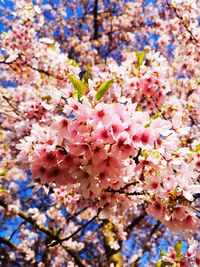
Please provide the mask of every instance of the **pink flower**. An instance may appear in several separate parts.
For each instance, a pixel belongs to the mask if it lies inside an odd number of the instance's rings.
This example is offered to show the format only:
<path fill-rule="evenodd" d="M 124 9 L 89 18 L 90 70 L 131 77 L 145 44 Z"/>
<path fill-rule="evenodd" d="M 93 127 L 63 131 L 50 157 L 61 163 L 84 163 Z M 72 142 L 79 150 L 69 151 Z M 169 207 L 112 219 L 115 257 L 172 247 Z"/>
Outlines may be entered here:
<path fill-rule="evenodd" d="M 94 127 L 97 127 L 100 123 L 101 125 L 105 125 L 109 124 L 112 119 L 112 116 L 113 112 L 111 106 L 103 103 L 100 103 L 96 105 L 94 110 L 91 114 L 92 125 L 93 123 Z"/>
<path fill-rule="evenodd" d="M 126 159 L 127 158 L 131 155 L 134 156 L 136 151 L 133 145 L 131 143 L 133 142 L 131 142 L 129 134 L 125 132 L 123 132 L 123 133 L 119 135 L 117 139 L 117 143 L 112 146 L 112 153 L 116 155 L 119 155 L 122 159 Z"/>
<path fill-rule="evenodd" d="M 159 117 L 160 118 L 157 118 L 151 122 L 150 128 L 154 133 L 155 135 L 156 133 L 158 138 L 160 134 L 164 136 L 167 136 L 171 134 L 172 132 L 171 128 L 172 126 L 171 122 L 166 120 L 164 120 Z"/>
<path fill-rule="evenodd" d="M 46 175 L 49 168 L 54 166 L 57 164 L 57 160 L 56 153 L 52 151 L 48 152 L 46 152 L 46 149 L 40 149 L 33 157 L 31 166 L 31 170 L 33 178 L 34 179 L 40 178 L 42 182 L 43 181 L 46 179 Z"/>
<path fill-rule="evenodd" d="M 92 159 L 92 164 L 97 165 L 99 165 L 101 161 L 102 163 L 107 157 L 107 150 L 101 145 L 97 145 L 96 147 L 95 145 L 92 151 L 93 152 Z"/>
<path fill-rule="evenodd" d="M 149 176 L 151 175 L 147 176 L 146 175 L 145 180 L 146 184 L 144 188 L 147 190 L 151 190 L 152 192 L 156 192 L 160 190 L 160 188 L 161 178 L 158 176 Z"/>
<path fill-rule="evenodd" d="M 182 229 L 184 230 L 188 230 L 192 232 L 195 232 L 199 226 L 200 222 L 200 221 L 195 215 L 191 214 L 189 214 L 182 222 Z"/>
<path fill-rule="evenodd" d="M 94 132 L 93 131 L 92 136 L 93 140 L 98 140 L 102 142 L 103 143 L 112 143 L 114 141 L 113 138 L 112 133 L 111 135 L 110 127 L 106 126 L 102 127 L 101 127 Z"/>
<path fill-rule="evenodd" d="M 132 118 L 133 121 L 132 122 L 133 126 L 134 124 L 135 129 L 143 127 L 147 124 L 149 123 L 149 118 L 150 120 L 149 114 L 146 112 L 140 112 L 136 111 L 135 110 L 134 115 Z"/>
<path fill-rule="evenodd" d="M 162 221 L 165 216 L 165 209 L 162 205 L 161 202 L 157 201 L 155 202 L 150 203 L 147 209 L 146 210 L 148 214 L 152 216 L 155 220 L 160 220 Z"/>
<path fill-rule="evenodd" d="M 70 175 L 69 175 L 65 169 L 58 167 L 60 166 L 56 166 L 51 168 L 47 171 L 46 178 L 48 183 L 55 183 L 57 185 L 64 185 L 69 183 L 73 183 L 74 181 Z"/>
<path fill-rule="evenodd" d="M 181 221 L 177 219 L 171 217 L 167 222 L 165 219 L 164 223 L 170 231 L 179 232 L 182 230 Z"/>
<path fill-rule="evenodd" d="M 118 169 L 122 167 L 121 163 L 118 158 L 116 158 L 113 154 L 109 154 L 107 158 L 105 159 L 103 163 L 108 172 L 110 173 L 110 172 L 114 174 L 114 172 L 118 170 Z"/>
<path fill-rule="evenodd" d="M 104 189 L 108 188 L 110 184 L 110 180 L 108 174 L 104 171 L 105 172 L 101 172 L 98 177 L 100 182 L 100 186 L 101 190 Z"/>
<path fill-rule="evenodd" d="M 147 128 L 148 129 L 144 129 L 141 133 L 140 136 L 140 140 L 144 146 L 149 145 L 153 146 L 154 142 L 153 144 L 154 140 L 151 130 Z"/>
<path fill-rule="evenodd" d="M 74 165 L 74 156 L 70 154 L 68 154 L 60 163 L 59 161 L 59 165 L 63 168 L 72 168 Z"/>
<path fill-rule="evenodd" d="M 110 125 L 111 134 L 112 133 L 114 138 L 116 138 L 124 131 L 124 127 L 121 121 L 118 116 L 114 116 Z"/>
<path fill-rule="evenodd" d="M 173 247 L 169 247 L 168 250 L 169 254 L 166 256 L 162 256 L 162 260 L 172 263 L 174 263 L 176 260 L 177 254 L 174 248 Z"/>
<path fill-rule="evenodd" d="M 163 178 L 163 184 L 164 188 L 168 191 L 170 191 L 174 188 L 176 188 L 177 184 L 176 178 L 174 176 L 167 173 L 164 173 Z"/>
<path fill-rule="evenodd" d="M 187 211 L 186 207 L 182 206 L 176 206 L 178 207 L 174 207 L 172 217 L 178 219 L 178 220 L 182 220 L 186 218 L 187 216 Z"/>
<path fill-rule="evenodd" d="M 124 109 L 124 106 L 119 103 L 114 103 L 113 105 L 113 109 L 114 109 L 113 113 L 116 114 L 119 119 L 120 119 L 121 123 L 123 123 L 127 121 L 127 114 Z"/>
<path fill-rule="evenodd" d="M 118 190 L 124 186 L 124 183 L 122 179 L 116 179 L 118 180 L 114 180 L 112 181 L 111 179 L 110 186 L 111 188 L 115 190 Z"/>
<path fill-rule="evenodd" d="M 135 143 L 139 143 L 141 141 L 141 137 L 142 131 L 143 130 L 139 129 L 135 131 L 132 137 L 132 141 Z"/>
<path fill-rule="evenodd" d="M 51 128 L 55 130 L 53 131 L 57 131 L 58 140 L 57 141 L 58 143 L 62 143 L 64 137 L 67 137 L 69 135 L 69 131 L 68 126 L 69 126 L 69 122 L 67 118 L 59 117 L 57 117 L 55 122 L 51 125 Z"/>
<path fill-rule="evenodd" d="M 34 179 L 36 179 L 40 178 L 42 183 L 44 184 L 46 179 L 47 170 L 48 169 L 44 167 L 39 161 L 36 161 L 32 163 L 30 167 L 32 175 L 33 180 Z"/>
<path fill-rule="evenodd" d="M 45 152 L 42 154 L 40 159 L 39 159 L 42 163 L 44 166 L 45 167 L 47 168 L 55 166 L 57 164 L 57 160 L 56 153 L 55 151 L 48 151 L 50 152 Z"/>
<path fill-rule="evenodd" d="M 87 98 L 84 98 L 83 97 L 81 105 L 77 100 L 76 102 L 78 103 L 75 103 L 73 107 L 74 107 L 74 111 L 73 113 L 76 119 L 80 121 L 87 121 L 89 118 L 91 111 L 91 104 Z"/>
<path fill-rule="evenodd" d="M 198 241 L 196 241 L 193 237 L 190 239 L 188 239 L 188 243 L 189 245 L 188 250 L 186 254 L 187 257 L 190 258 L 194 256 L 198 251 L 197 250 L 198 245 Z"/>
<path fill-rule="evenodd" d="M 181 267 L 191 267 L 191 266 L 188 260 L 183 259 L 182 261 L 181 259 L 180 266 Z"/>
<path fill-rule="evenodd" d="M 199 249 L 196 253 L 195 258 L 195 263 L 198 265 L 196 266 L 200 266 L 200 251 Z"/>

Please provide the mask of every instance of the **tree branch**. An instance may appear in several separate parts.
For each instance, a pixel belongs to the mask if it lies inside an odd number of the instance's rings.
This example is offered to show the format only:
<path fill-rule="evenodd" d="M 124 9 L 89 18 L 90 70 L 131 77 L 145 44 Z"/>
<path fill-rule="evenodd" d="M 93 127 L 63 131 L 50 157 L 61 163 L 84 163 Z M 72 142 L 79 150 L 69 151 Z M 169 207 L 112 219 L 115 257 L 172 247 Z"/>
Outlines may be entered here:
<path fill-rule="evenodd" d="M 102 231 L 104 238 L 104 245 L 106 254 L 109 264 L 113 265 L 115 267 L 121 267 L 123 266 L 123 262 L 122 257 L 120 251 L 120 246 L 116 249 L 111 247 L 111 243 L 112 244 L 117 242 L 119 246 L 119 243 L 116 236 L 116 235 L 114 232 L 114 226 L 112 222 L 108 220 L 104 220 L 103 222 L 103 226 Z"/>
<path fill-rule="evenodd" d="M 189 29 L 187 21 L 184 21 L 183 17 L 180 15 L 179 14 L 177 10 L 177 7 L 176 6 L 172 6 L 167 0 L 166 3 L 167 1 L 167 5 L 171 11 L 172 10 L 173 10 L 177 18 L 179 19 L 186 30 L 190 35 L 191 39 L 195 41 L 197 43 L 199 43 L 200 39 L 199 41 L 194 35 L 193 32 Z"/>
<path fill-rule="evenodd" d="M 12 249 L 16 250 L 17 248 L 11 241 L 5 238 L 1 237 L 0 238 L 0 243 L 2 243 L 8 246 Z"/>
<path fill-rule="evenodd" d="M 94 5 L 93 15 L 94 19 L 94 25 L 93 23 L 94 27 L 94 32 L 93 39 L 96 40 L 98 39 L 98 0 L 95 0 Z"/>
<path fill-rule="evenodd" d="M 130 233 L 132 229 L 142 221 L 146 215 L 146 212 L 143 213 L 136 218 L 126 227 L 125 231 L 129 233 Z"/>
<path fill-rule="evenodd" d="M 59 236 L 55 234 L 48 228 L 42 225 L 41 226 L 36 224 L 36 223 L 31 217 L 26 214 L 21 210 L 19 210 L 17 214 L 18 216 L 22 218 L 26 221 L 33 225 L 35 227 L 40 231 L 44 233 L 48 236 L 54 240 L 60 240 Z M 72 249 L 66 246 L 63 246 L 63 247 L 69 254 L 74 260 L 76 264 L 80 267 L 85 267 L 85 266 L 79 258 L 79 257 L 75 250 Z M 7 209 L 8 205 L 1 199 L 0 200 L 0 206 L 1 206 L 5 209 Z M 11 242 L 8 240 L 4 240 L 4 244 L 6 241 L 8 246 Z M 62 241 L 58 243 L 58 244 L 62 242 Z M 11 244 L 10 246 L 12 246 Z"/>
<path fill-rule="evenodd" d="M 78 211 L 74 213 L 74 214 L 67 218 L 67 222 L 68 222 L 73 219 L 77 216 L 83 212 L 88 209 L 88 206 L 85 207 Z"/>
<path fill-rule="evenodd" d="M 97 218 L 102 210 L 100 207 L 96 215 L 94 216 L 87 222 L 77 229 L 75 232 L 68 236 L 62 239 L 56 239 L 56 241 L 54 241 L 47 246 L 49 247 L 53 247 L 57 245 L 57 244 L 61 244 L 61 243 L 70 239 L 85 228 L 92 222 Z"/>
<path fill-rule="evenodd" d="M 152 237 L 159 227 L 160 226 L 160 222 L 158 220 L 157 223 L 152 227 L 150 232 L 145 241 L 144 240 L 144 245 L 142 249 L 141 256 L 138 255 L 137 259 L 135 260 L 133 260 L 135 261 L 131 263 L 131 267 L 136 267 L 138 266 L 138 262 L 139 262 L 143 254 L 149 249 L 148 244 L 150 241 Z"/>
<path fill-rule="evenodd" d="M 116 193 L 128 195 L 132 196 L 136 196 L 145 195 L 145 192 L 144 191 L 140 192 L 135 192 L 137 191 L 132 192 L 128 192 L 126 191 L 122 188 L 121 188 L 117 190 L 111 188 L 107 188 L 105 191 L 105 192 Z"/>
<path fill-rule="evenodd" d="M 142 149 L 140 147 L 137 154 L 133 159 L 137 166 L 139 163 L 139 157 L 141 153 Z"/>

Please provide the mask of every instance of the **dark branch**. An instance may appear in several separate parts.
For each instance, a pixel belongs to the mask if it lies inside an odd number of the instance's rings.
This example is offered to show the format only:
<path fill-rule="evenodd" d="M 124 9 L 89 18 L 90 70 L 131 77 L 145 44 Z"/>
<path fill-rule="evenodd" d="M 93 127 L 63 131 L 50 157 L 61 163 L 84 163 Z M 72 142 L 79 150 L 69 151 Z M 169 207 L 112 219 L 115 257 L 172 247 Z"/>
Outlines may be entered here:
<path fill-rule="evenodd" d="M 190 35 L 191 39 L 195 41 L 197 43 L 199 43 L 199 40 L 194 36 L 193 32 L 189 29 L 187 21 L 184 21 L 184 18 L 180 15 L 179 14 L 176 7 L 171 5 L 167 0 L 166 3 L 167 1 L 167 5 L 171 11 L 172 10 L 173 10 L 177 18 L 179 19 L 186 30 Z"/>
<path fill-rule="evenodd" d="M 2 237 L 0 237 L 0 243 L 2 243 L 8 246 L 12 249 L 16 250 L 17 248 L 14 244 L 7 239 Z"/>
<path fill-rule="evenodd" d="M 84 211 L 88 209 L 88 206 L 87 206 L 83 208 L 79 211 L 78 211 L 69 217 L 67 218 L 67 222 L 68 222 L 73 219 Z"/>
<path fill-rule="evenodd" d="M 137 166 L 139 163 L 139 157 L 141 153 L 142 149 L 140 147 L 137 154 L 133 159 L 135 162 Z"/>
<path fill-rule="evenodd" d="M 95 0 L 94 4 L 94 8 L 93 12 L 94 16 L 94 32 L 93 39 L 96 40 L 98 39 L 98 0 Z"/>
<path fill-rule="evenodd" d="M 128 192 L 123 189 L 125 188 L 121 188 L 117 190 L 111 188 L 107 188 L 105 191 L 105 192 L 116 193 L 128 195 L 137 196 L 141 195 L 145 195 L 145 192 L 144 191 L 140 192 L 135 192 L 137 191 L 132 192 Z"/>
<path fill-rule="evenodd" d="M 61 244 L 61 243 L 70 239 L 85 228 L 92 222 L 97 218 L 102 210 L 100 207 L 96 215 L 93 217 L 87 222 L 77 229 L 75 232 L 68 236 L 62 239 L 56 239 L 56 241 L 54 241 L 46 246 L 50 247 L 53 247 L 57 245 L 57 244 Z"/>
<path fill-rule="evenodd" d="M 18 216 L 22 218 L 27 222 L 28 222 L 35 227 L 35 228 L 44 233 L 49 237 L 54 240 L 60 241 L 60 239 L 58 235 L 53 233 L 53 232 L 46 227 L 42 225 L 41 226 L 37 225 L 35 221 L 29 216 L 26 214 L 21 210 L 18 211 Z M 63 246 L 63 247 L 73 258 L 76 264 L 80 267 L 85 267 L 85 266 L 79 258 L 78 254 L 72 249 L 66 246 Z M 1 199 L 0 200 L 0 206 L 7 210 L 8 205 Z M 6 241 L 8 246 L 10 242 L 11 243 L 9 240 L 4 240 L 4 244 Z M 57 232 L 59 231 L 54 231 Z M 63 241 L 59 242 L 60 243 Z"/>
<path fill-rule="evenodd" d="M 127 226 L 125 230 L 128 232 L 129 232 L 143 220 L 146 215 L 146 213 L 142 213 L 141 215 L 136 218 Z"/>

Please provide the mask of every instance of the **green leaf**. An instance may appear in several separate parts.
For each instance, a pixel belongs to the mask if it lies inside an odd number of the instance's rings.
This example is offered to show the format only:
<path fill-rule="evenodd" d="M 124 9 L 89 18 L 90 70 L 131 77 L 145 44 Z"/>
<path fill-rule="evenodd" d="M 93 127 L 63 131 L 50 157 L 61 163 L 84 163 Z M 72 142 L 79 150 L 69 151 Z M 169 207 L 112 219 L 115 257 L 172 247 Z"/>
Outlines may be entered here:
<path fill-rule="evenodd" d="M 82 81 L 77 77 L 73 74 L 71 74 L 67 75 L 67 76 L 73 85 L 75 90 L 75 95 L 79 98 L 85 95 L 88 89 L 88 88 L 84 83 L 83 81 Z"/>
<path fill-rule="evenodd" d="M 155 267 L 161 267 L 172 266 L 172 263 L 167 262 L 160 260 L 158 260 Z"/>
<path fill-rule="evenodd" d="M 199 153 L 200 151 L 200 144 L 199 144 L 195 147 L 194 151 L 195 153 Z"/>
<path fill-rule="evenodd" d="M 177 254 L 177 259 L 180 260 L 181 259 L 182 249 L 182 240 L 180 240 L 175 246 L 174 248 Z"/>
<path fill-rule="evenodd" d="M 161 267 L 161 265 L 162 261 L 160 260 L 158 260 L 155 267 Z"/>
<path fill-rule="evenodd" d="M 149 123 L 145 125 L 144 128 L 146 128 L 150 127 L 150 123 Z"/>
<path fill-rule="evenodd" d="M 146 53 L 144 50 L 140 52 L 137 50 L 136 50 L 135 54 L 136 52 L 136 61 L 135 66 L 137 70 L 140 70 L 140 66 L 141 66 L 144 60 Z"/>
<path fill-rule="evenodd" d="M 160 249 L 160 255 L 163 256 L 167 256 L 167 252 L 166 254 L 163 249 Z"/>
<path fill-rule="evenodd" d="M 97 91 L 96 98 L 97 102 L 98 101 L 103 97 L 110 87 L 114 82 L 114 79 L 110 79 L 112 80 L 109 80 L 101 84 Z"/>
<path fill-rule="evenodd" d="M 142 150 L 141 152 L 141 156 L 146 157 L 144 158 L 148 158 L 150 155 L 151 151 L 149 150 Z"/>
<path fill-rule="evenodd" d="M 150 127 L 152 121 L 158 118 L 162 115 L 162 112 L 160 112 L 154 115 L 150 118 L 150 122 L 143 127 L 146 128 Z"/>
<path fill-rule="evenodd" d="M 79 66 L 79 63 L 77 62 L 73 59 L 71 59 L 67 58 L 66 62 L 70 65 L 75 67 Z"/>
<path fill-rule="evenodd" d="M 153 154 L 154 158 L 159 159 L 160 157 L 160 153 L 157 151 L 156 150 Z"/>
<path fill-rule="evenodd" d="M 88 86 L 88 81 L 90 77 L 90 69 L 89 66 L 86 70 L 85 74 L 83 76 L 82 80 L 86 86 L 87 84 Z"/>
<path fill-rule="evenodd" d="M 158 112 L 158 113 L 152 116 L 151 119 L 152 120 L 154 120 L 158 118 L 162 115 L 162 112 Z"/>
<path fill-rule="evenodd" d="M 28 11 L 32 11 L 34 9 L 34 5 L 31 4 L 31 5 L 26 8 Z"/>
<path fill-rule="evenodd" d="M 7 190 L 2 186 L 0 186 L 0 192 L 5 194 L 9 194 L 9 191 Z"/>
<path fill-rule="evenodd" d="M 50 95 L 48 95 L 41 98 L 41 99 L 45 101 L 49 102 L 52 98 Z"/>
<path fill-rule="evenodd" d="M 0 172 L 0 176 L 5 176 L 8 170 L 4 168 L 5 169 L 1 169 Z"/>

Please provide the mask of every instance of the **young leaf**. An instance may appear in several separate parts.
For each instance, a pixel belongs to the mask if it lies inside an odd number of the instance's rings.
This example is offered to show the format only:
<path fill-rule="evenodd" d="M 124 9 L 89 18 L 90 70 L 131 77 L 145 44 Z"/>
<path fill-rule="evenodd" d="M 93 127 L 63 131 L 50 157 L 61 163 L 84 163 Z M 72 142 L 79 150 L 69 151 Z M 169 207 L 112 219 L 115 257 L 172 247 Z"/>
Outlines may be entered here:
<path fill-rule="evenodd" d="M 68 77 L 69 79 L 73 85 L 75 89 L 75 93 L 78 97 L 79 98 L 83 96 L 87 92 L 88 88 L 84 83 L 83 81 L 82 81 L 73 74 L 72 74 L 68 75 Z"/>
<path fill-rule="evenodd" d="M 150 123 L 149 123 L 145 125 L 144 128 L 146 128 L 150 127 Z"/>
<path fill-rule="evenodd" d="M 162 261 L 160 260 L 158 260 L 155 267 L 161 267 Z"/>
<path fill-rule="evenodd" d="M 114 79 L 110 79 L 112 80 L 109 80 L 101 84 L 97 91 L 96 98 L 97 102 L 98 101 L 103 97 L 110 87 L 114 82 Z"/>
<path fill-rule="evenodd" d="M 4 194 L 9 194 L 9 190 L 8 192 L 3 186 L 0 186 L 0 192 Z"/>
<path fill-rule="evenodd" d="M 155 267 L 164 267 L 169 266 L 167 267 L 172 266 L 172 263 L 161 261 L 163 260 L 158 260 Z"/>
<path fill-rule="evenodd" d="M 88 67 L 85 72 L 83 76 L 82 81 L 85 82 L 83 83 L 87 85 L 88 83 L 88 81 L 90 77 L 90 71 L 89 67 Z"/>
<path fill-rule="evenodd" d="M 151 119 L 152 120 L 154 120 L 158 118 L 162 115 L 162 112 L 158 112 L 158 113 L 152 116 Z"/>
<path fill-rule="evenodd" d="M 200 151 L 200 144 L 198 144 L 194 150 L 195 153 L 199 153 Z"/>
<path fill-rule="evenodd" d="M 150 122 L 143 127 L 146 128 L 150 127 L 152 121 L 158 118 L 162 115 L 162 112 L 160 112 L 154 115 L 150 118 Z"/>
<path fill-rule="evenodd" d="M 167 252 L 166 254 L 163 249 L 160 249 L 160 255 L 163 256 L 167 256 Z"/>
<path fill-rule="evenodd" d="M 137 49 L 136 54 L 136 61 L 135 66 L 137 70 L 139 70 L 141 65 L 142 65 L 143 62 L 145 57 L 146 53 L 144 50 L 140 52 L 139 53 Z"/>
<path fill-rule="evenodd" d="M 181 259 L 182 245 L 182 240 L 180 240 L 175 246 L 174 248 L 177 254 L 177 259 L 180 260 Z"/>
<path fill-rule="evenodd" d="M 73 59 L 69 59 L 69 58 L 65 61 L 70 65 L 75 67 L 80 66 L 78 65 L 80 64 Z"/>
<path fill-rule="evenodd" d="M 0 176 L 5 176 L 8 170 L 4 168 L 5 169 L 1 169 L 0 172 Z"/>

